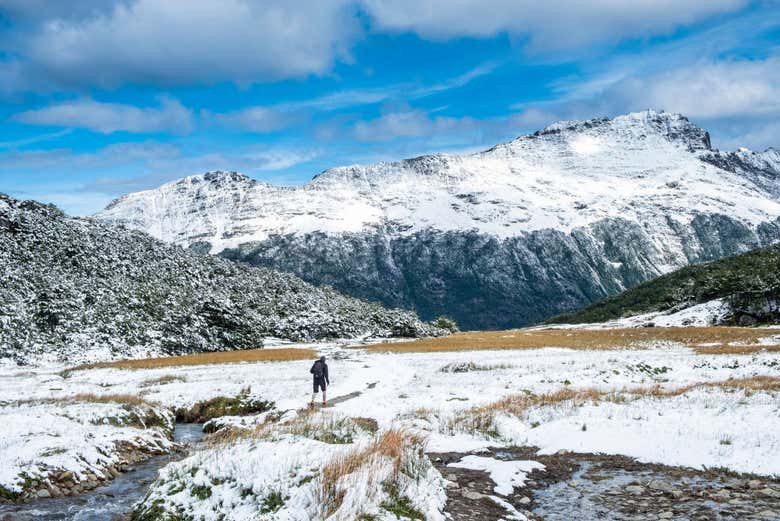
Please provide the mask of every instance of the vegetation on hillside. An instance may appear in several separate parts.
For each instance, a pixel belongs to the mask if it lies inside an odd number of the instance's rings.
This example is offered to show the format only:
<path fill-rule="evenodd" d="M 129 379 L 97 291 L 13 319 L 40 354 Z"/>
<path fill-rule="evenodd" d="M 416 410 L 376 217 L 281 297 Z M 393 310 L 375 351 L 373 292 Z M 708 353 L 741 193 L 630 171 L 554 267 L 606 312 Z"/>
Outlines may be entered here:
<path fill-rule="evenodd" d="M 732 311 L 725 323 L 745 325 L 780 321 L 780 244 L 703 264 L 688 266 L 571 313 L 559 315 L 547 323 L 581 323 L 598 322 L 645 313 L 680 309 L 716 299 L 724 299 L 731 305 Z"/>

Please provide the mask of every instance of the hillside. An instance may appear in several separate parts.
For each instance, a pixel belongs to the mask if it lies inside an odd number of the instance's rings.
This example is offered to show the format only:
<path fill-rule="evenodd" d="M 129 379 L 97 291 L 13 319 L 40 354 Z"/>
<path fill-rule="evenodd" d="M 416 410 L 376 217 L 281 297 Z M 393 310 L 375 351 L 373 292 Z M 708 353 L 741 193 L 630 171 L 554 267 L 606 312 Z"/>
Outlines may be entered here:
<path fill-rule="evenodd" d="M 730 309 L 721 322 L 725 324 L 748 325 L 759 323 L 780 323 L 780 245 L 767 248 L 703 264 L 685 267 L 587 307 L 577 312 L 560 315 L 550 320 L 549 323 L 578 323 L 601 322 L 639 314 L 671 310 L 675 311 L 719 299 L 724 300 Z"/>
<path fill-rule="evenodd" d="M 296 187 L 273 186 L 234 172 L 216 172 L 182 178 L 152 190 L 123 195 L 96 216 L 100 219 L 142 230 L 164 241 L 241 261 L 294 273 L 308 281 L 332 286 L 347 294 L 417 311 L 424 320 L 448 314 L 466 329 L 503 329 L 538 322 L 593 302 L 689 264 L 706 262 L 780 241 L 780 154 L 775 150 L 725 153 L 712 149 L 708 133 L 680 115 L 646 110 L 613 118 L 561 122 L 479 153 L 464 155 L 438 154 L 394 162 L 333 168 Z"/>
<path fill-rule="evenodd" d="M 0 194 L 0 359 L 9 358 L 19 362 L 42 360 L 91 361 L 128 357 L 261 347 L 266 336 L 299 341 L 364 336 L 415 336 L 437 333 L 436 329 L 421 322 L 413 313 L 385 308 L 344 296 L 329 288 L 314 287 L 294 276 L 263 268 L 252 268 L 211 256 L 200 255 L 161 242 L 144 233 L 117 228 L 89 219 L 69 218 L 56 208 L 31 201 L 20 201 Z"/>

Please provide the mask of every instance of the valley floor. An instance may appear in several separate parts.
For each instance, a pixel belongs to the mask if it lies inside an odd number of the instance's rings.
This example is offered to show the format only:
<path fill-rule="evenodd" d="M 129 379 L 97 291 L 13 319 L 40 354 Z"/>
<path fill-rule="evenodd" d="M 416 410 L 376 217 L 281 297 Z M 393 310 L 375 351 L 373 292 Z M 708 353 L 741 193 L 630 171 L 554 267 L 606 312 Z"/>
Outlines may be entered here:
<path fill-rule="evenodd" d="M 561 517 L 549 499 L 550 487 L 561 487 L 559 497 L 572 496 L 570 509 L 598 496 L 589 506 L 608 509 L 634 504 L 638 519 L 700 519 L 780 519 L 780 354 L 778 329 L 699 328 L 642 328 L 592 332 L 577 329 L 523 330 L 493 333 L 471 333 L 439 340 L 354 347 L 338 343 L 290 347 L 315 350 L 328 356 L 332 385 L 329 389 L 330 408 L 309 410 L 311 359 L 190 365 L 152 363 L 141 369 L 112 366 L 76 369 L 7 367 L 0 369 L 0 456 L 5 465 L 0 474 L 0 491 L 7 497 L 61 494 L 65 485 L 106 481 L 133 455 L 173 450 L 171 431 L 174 420 L 209 421 L 207 441 L 183 460 L 168 464 L 134 513 L 137 520 L 337 520 L 446 519 L 456 501 L 488 502 L 498 514 L 484 519 L 576 519 L 575 509 Z"/>

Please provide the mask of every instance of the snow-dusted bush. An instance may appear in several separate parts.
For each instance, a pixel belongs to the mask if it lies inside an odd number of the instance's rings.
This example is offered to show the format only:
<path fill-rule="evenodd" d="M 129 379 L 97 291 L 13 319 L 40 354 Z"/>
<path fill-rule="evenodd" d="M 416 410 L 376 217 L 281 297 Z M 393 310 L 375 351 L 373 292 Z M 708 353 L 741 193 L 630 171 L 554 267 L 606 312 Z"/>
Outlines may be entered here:
<path fill-rule="evenodd" d="M 203 256 L 160 242 L 141 232 L 114 227 L 93 220 L 68 217 L 55 208 L 30 201 L 19 201 L 0 194 L 0 358 L 9 357 L 21 362 L 46 359 L 83 362 L 160 354 L 176 354 L 262 347 L 264 337 L 277 337 L 296 341 L 367 336 L 422 336 L 444 332 L 419 320 L 412 312 L 388 309 L 339 294 L 331 288 L 313 286 L 292 275 L 263 268 L 252 268 L 211 256 Z"/>

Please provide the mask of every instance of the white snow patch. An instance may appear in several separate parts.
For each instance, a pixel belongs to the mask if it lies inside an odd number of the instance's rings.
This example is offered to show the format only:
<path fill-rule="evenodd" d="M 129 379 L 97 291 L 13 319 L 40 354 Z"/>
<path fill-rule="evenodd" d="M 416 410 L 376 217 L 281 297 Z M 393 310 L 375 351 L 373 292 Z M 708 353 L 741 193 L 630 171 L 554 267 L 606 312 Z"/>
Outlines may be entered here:
<path fill-rule="evenodd" d="M 470 455 L 463 458 L 458 462 L 448 464 L 448 467 L 461 468 L 483 471 L 487 472 L 495 484 L 494 491 L 498 494 L 506 496 L 512 493 L 515 488 L 519 488 L 524 486 L 528 474 L 534 470 L 544 470 L 545 466 L 539 462 L 522 460 L 506 461 L 500 460 L 493 458 L 474 455 Z"/>

